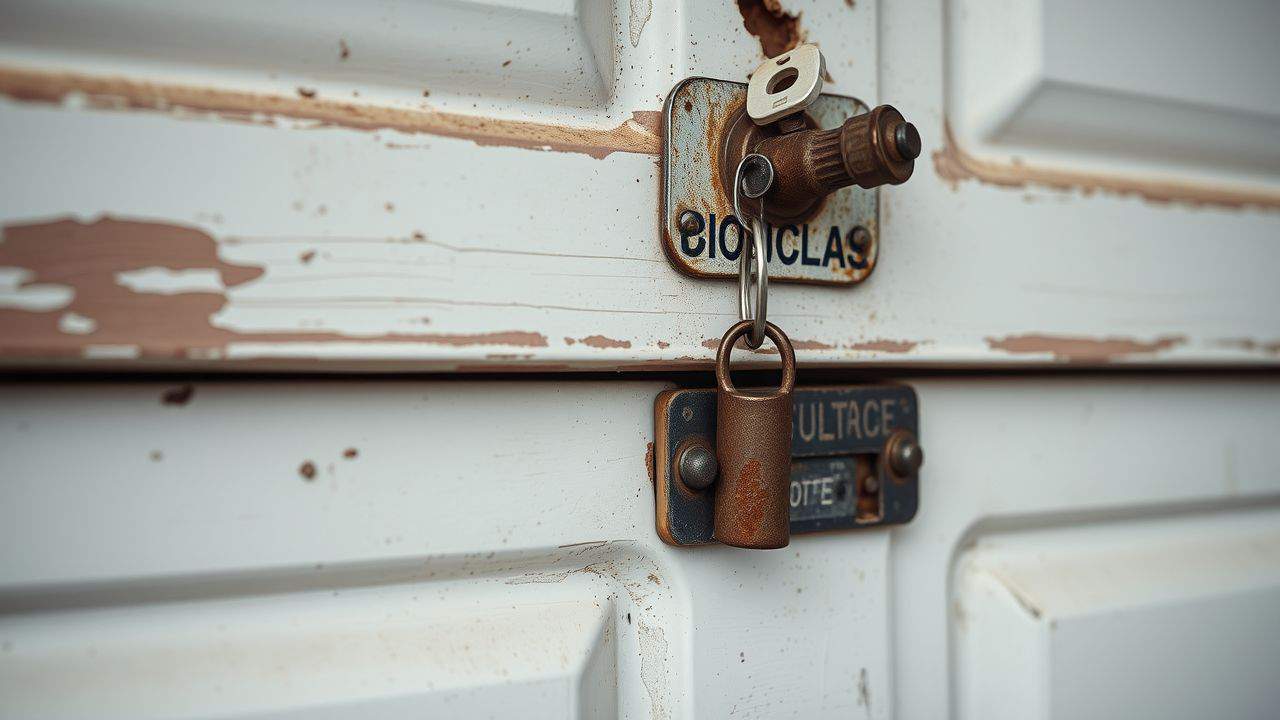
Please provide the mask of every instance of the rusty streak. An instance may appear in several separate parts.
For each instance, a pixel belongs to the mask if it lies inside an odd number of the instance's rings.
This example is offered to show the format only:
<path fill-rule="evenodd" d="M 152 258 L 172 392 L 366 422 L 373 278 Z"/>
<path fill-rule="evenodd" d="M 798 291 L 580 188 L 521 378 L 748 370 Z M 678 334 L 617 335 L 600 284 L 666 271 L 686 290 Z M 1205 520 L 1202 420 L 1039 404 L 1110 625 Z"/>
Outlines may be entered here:
<path fill-rule="evenodd" d="M 1180 336 L 1163 336 L 1147 342 L 1126 338 L 1109 337 L 1101 338 L 1043 335 L 1034 334 L 999 338 L 985 338 L 989 348 L 1015 354 L 1050 354 L 1057 360 L 1073 363 L 1078 362 L 1110 362 L 1132 355 L 1155 354 L 1185 343 L 1187 338 Z"/>
<path fill-rule="evenodd" d="M 1261 209 L 1274 209 L 1280 207 L 1280 192 L 1125 176 L 1112 176 L 1032 166 L 1013 162 L 1008 163 L 978 159 L 964 151 L 958 144 L 948 123 L 944 123 L 945 146 L 932 154 L 935 174 L 954 188 L 959 182 L 971 179 L 1005 188 L 1024 188 L 1029 185 L 1038 185 L 1061 191 L 1078 190 L 1087 195 L 1098 191 L 1126 197 L 1132 195 L 1157 203 L 1172 202 L 1233 208 L 1255 207 Z"/>
<path fill-rule="evenodd" d="M 613 128 L 570 127 L 518 120 L 487 118 L 433 110 L 383 107 L 325 98 L 310 90 L 303 97 L 141 81 L 124 78 L 41 71 L 9 67 L 0 69 L 0 95 L 24 102 L 62 103 L 70 94 L 81 94 L 90 109 L 137 110 L 204 114 L 230 120 L 275 126 L 270 118 L 281 117 L 314 122 L 316 127 L 340 127 L 366 131 L 392 130 L 410 134 L 425 134 L 469 140 L 481 146 L 502 146 L 585 154 L 598 159 L 620 152 L 657 155 L 660 151 L 661 115 L 660 111 L 634 111 L 631 118 Z"/>

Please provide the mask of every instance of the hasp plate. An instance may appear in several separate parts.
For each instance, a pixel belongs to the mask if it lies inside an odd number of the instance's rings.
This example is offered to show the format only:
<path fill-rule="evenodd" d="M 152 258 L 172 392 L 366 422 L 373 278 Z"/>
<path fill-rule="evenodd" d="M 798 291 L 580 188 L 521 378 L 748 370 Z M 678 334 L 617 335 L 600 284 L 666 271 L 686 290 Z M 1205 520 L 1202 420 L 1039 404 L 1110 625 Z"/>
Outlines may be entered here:
<path fill-rule="evenodd" d="M 792 453 L 790 495 L 790 533 L 795 534 L 905 524 L 913 518 L 918 508 L 918 475 L 900 477 L 891 472 L 883 459 L 886 443 L 894 431 L 907 430 L 919 439 L 918 403 L 914 390 L 904 385 L 795 388 L 792 418 Z M 679 448 L 694 438 L 703 438 L 714 448 L 716 428 L 716 391 L 710 388 L 663 391 L 655 401 L 654 469 L 657 531 L 665 543 L 682 546 L 713 543 L 714 486 L 700 492 L 689 489 L 679 479 L 675 464 Z"/>
<path fill-rule="evenodd" d="M 677 85 L 666 100 L 661 215 L 661 241 L 668 258 L 682 272 L 696 277 L 736 279 L 743 232 L 720 169 L 721 149 L 727 141 L 726 121 L 744 110 L 747 84 L 706 78 L 688 78 Z M 809 221 L 766 227 L 768 273 L 771 281 L 845 285 L 857 284 L 870 275 L 878 258 L 878 190 L 867 190 L 854 186 L 835 191 Z M 837 128 L 848 118 L 869 111 L 864 103 L 851 97 L 823 93 L 806 111 L 819 128 Z M 681 220 L 686 211 L 691 213 L 683 230 Z"/>

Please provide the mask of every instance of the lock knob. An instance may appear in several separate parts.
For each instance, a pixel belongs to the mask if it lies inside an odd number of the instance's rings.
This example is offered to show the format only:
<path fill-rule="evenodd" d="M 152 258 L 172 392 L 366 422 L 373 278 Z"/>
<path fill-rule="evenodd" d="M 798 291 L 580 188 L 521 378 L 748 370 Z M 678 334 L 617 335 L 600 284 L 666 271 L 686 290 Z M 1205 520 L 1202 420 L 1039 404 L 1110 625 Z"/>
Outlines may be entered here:
<path fill-rule="evenodd" d="M 909 179 L 921 150 L 921 141 L 917 129 L 893 106 L 881 105 L 864 114 L 848 118 L 840 128 L 829 130 L 810 129 L 787 132 L 761 140 L 754 150 L 770 159 L 775 169 L 775 183 L 765 199 L 769 215 L 781 217 L 801 216 L 815 206 L 820 199 L 840 188 L 855 184 L 868 190 L 886 184 L 898 185 Z"/>

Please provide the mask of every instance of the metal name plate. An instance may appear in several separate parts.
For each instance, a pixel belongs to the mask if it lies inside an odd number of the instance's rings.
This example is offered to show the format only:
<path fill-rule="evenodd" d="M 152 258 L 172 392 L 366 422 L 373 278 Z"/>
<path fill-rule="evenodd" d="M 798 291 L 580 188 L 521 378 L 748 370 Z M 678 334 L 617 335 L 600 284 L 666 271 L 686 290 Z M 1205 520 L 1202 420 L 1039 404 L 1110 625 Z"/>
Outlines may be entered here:
<path fill-rule="evenodd" d="M 679 271 L 695 277 L 736 279 L 744 231 L 732 208 L 731 178 L 726 184 L 720 164 L 721 149 L 730 138 L 729 126 L 737 114 L 745 117 L 746 84 L 705 78 L 689 78 L 676 85 L 666 101 L 661 214 L 662 242 L 665 253 Z M 810 221 L 766 227 L 766 256 L 770 281 L 852 285 L 864 280 L 873 271 L 878 255 L 878 191 L 854 187 L 841 189 L 829 197 Z M 868 111 L 867 105 L 852 97 L 823 94 L 806 111 L 820 128 L 837 128 L 848 118 Z"/>
<path fill-rule="evenodd" d="M 891 472 L 882 458 L 889 438 L 902 429 L 919 438 L 918 402 L 914 391 L 904 384 L 832 387 L 797 387 L 793 394 L 791 480 L 789 497 L 791 510 L 790 529 L 792 534 L 904 524 L 913 518 L 918 508 L 918 476 L 900 477 Z M 675 466 L 678 450 L 692 439 L 703 438 L 714 448 L 716 427 L 716 390 L 708 389 L 663 391 L 655 400 L 654 470 L 657 530 L 663 541 L 676 546 L 713 543 L 714 486 L 702 491 L 691 490 L 680 481 Z"/>

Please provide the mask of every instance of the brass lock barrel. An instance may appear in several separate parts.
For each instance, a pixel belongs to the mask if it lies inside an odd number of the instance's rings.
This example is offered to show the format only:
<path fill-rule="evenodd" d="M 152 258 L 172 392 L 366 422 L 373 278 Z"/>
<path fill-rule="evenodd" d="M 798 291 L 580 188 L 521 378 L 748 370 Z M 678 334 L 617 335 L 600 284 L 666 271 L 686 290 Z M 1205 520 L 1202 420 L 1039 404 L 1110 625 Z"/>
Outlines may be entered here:
<path fill-rule="evenodd" d="M 810 129 L 788 132 L 762 139 L 753 150 L 771 159 L 775 172 L 775 184 L 764 199 L 770 215 L 789 217 L 801 214 L 814 206 L 815 200 L 854 183 L 868 190 L 886 184 L 898 185 L 910 178 L 915 160 L 922 152 L 919 132 L 893 106 L 881 105 L 864 114 L 848 118 L 840 128 L 829 130 Z"/>

